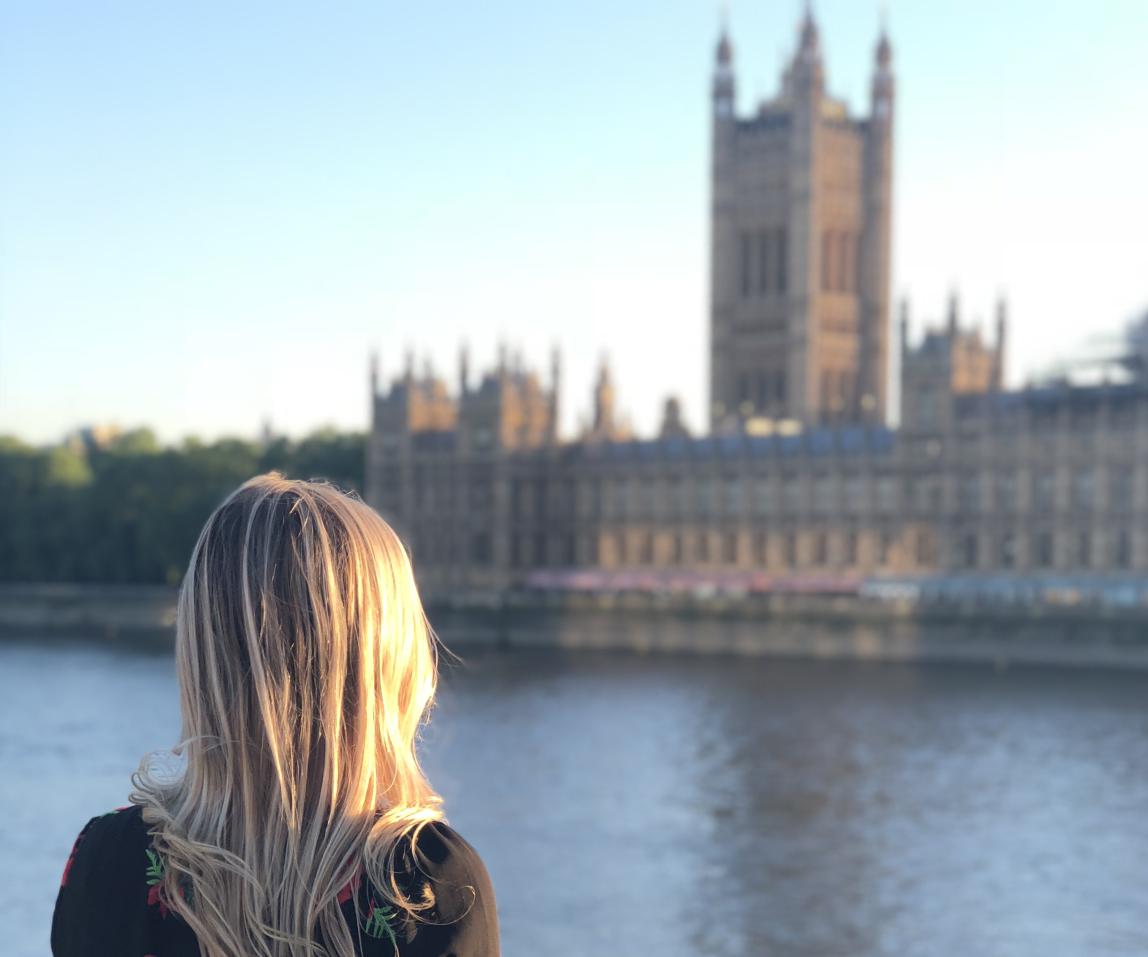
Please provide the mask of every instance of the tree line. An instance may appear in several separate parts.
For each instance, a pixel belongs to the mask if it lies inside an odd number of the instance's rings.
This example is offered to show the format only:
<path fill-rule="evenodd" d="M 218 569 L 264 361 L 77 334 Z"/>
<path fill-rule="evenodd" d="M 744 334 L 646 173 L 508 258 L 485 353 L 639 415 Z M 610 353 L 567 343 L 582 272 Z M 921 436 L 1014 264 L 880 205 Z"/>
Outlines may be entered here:
<path fill-rule="evenodd" d="M 279 438 L 258 442 L 230 438 L 206 442 L 191 437 L 174 446 L 162 446 L 149 429 L 137 429 L 98 443 L 79 435 L 53 447 L 36 447 L 12 437 L 0 436 L 0 582 L 38 582 L 179 583 L 198 534 L 211 511 L 237 486 L 255 474 L 275 470 L 289 477 L 325 479 L 345 489 L 361 492 L 363 487 L 365 435 L 324 429 L 297 440 Z"/>

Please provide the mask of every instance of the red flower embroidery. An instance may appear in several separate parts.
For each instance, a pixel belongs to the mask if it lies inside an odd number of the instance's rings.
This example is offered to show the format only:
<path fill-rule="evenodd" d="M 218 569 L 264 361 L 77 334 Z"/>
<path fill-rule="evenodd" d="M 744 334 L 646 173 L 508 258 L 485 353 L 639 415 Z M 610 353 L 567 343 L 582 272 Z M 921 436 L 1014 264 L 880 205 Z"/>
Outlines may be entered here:
<path fill-rule="evenodd" d="M 157 884 L 149 887 L 147 901 L 148 906 L 154 906 L 158 905 L 161 917 L 166 918 L 169 912 L 169 908 L 163 898 L 161 890 L 161 885 Z"/>
<path fill-rule="evenodd" d="M 337 897 L 337 901 L 340 905 L 350 900 L 358 888 L 360 881 L 360 875 L 356 874 L 343 888 L 339 893 Z"/>

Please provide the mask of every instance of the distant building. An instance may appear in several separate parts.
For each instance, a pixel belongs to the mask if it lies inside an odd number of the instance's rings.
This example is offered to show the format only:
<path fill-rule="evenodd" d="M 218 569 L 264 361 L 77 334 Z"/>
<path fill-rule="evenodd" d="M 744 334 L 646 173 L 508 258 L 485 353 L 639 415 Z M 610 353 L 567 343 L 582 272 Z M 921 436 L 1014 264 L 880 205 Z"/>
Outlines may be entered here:
<path fill-rule="evenodd" d="M 891 45 L 883 34 L 875 49 L 869 116 L 851 117 L 845 103 L 828 95 L 817 26 L 808 12 L 801 26 L 798 47 L 783 76 L 780 92 L 747 118 L 736 115 L 734 51 L 724 31 L 717 48 L 713 90 L 712 137 L 710 428 L 714 431 L 737 429 L 753 418 L 792 419 L 807 425 L 886 422 L 890 299 L 894 86 Z"/>
<path fill-rule="evenodd" d="M 944 572 L 1117 572 L 1148 569 L 1148 385 L 1142 335 L 1133 336 L 1122 382 L 1104 385 L 1006 389 L 1007 315 L 1000 303 L 991 342 L 963 323 L 955 295 L 943 322 L 910 343 L 906 306 L 901 321 L 901 426 L 886 426 L 893 81 L 888 39 L 877 45 L 870 117 L 858 121 L 825 94 L 816 24 L 807 15 L 780 94 L 747 120 L 734 116 L 732 49 L 725 35 L 718 44 L 714 97 L 714 183 L 709 435 L 691 436 L 676 399 L 668 399 L 657 438 L 634 439 L 619 412 L 615 384 L 604 360 L 594 388 L 592 419 L 573 442 L 557 434 L 560 360 L 555 351 L 546 383 L 501 347 L 497 367 L 472 386 L 463 349 L 455 392 L 427 366 L 419 376 L 409 355 L 402 373 L 384 388 L 373 363 L 366 495 L 412 547 L 422 586 L 432 592 L 510 587 L 543 570 L 570 573 L 593 569 L 624 575 L 667 569 L 816 576 L 823 580 Z"/>

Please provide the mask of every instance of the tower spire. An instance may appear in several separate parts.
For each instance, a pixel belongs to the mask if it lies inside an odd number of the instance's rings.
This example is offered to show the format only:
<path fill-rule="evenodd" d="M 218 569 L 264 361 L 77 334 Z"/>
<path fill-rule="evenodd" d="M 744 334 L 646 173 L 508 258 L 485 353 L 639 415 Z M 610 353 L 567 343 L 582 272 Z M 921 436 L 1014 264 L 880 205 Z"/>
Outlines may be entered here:
<path fill-rule="evenodd" d="M 726 18 L 723 14 L 715 56 L 715 68 L 713 86 L 713 102 L 715 118 L 730 118 L 733 113 L 735 90 L 735 80 L 733 66 L 733 47 L 730 40 Z"/>
<path fill-rule="evenodd" d="M 559 347 L 556 343 L 552 346 L 551 357 L 551 377 L 549 403 L 549 436 L 551 443 L 557 442 L 559 433 L 559 425 L 558 421 L 560 406 L 561 376 L 561 356 Z"/>
<path fill-rule="evenodd" d="M 994 379 L 994 388 L 998 391 L 1002 391 L 1005 386 L 1005 369 L 1007 353 L 1008 318 L 1008 309 L 1007 300 L 1002 292 L 998 299 L 996 313 Z"/>
<path fill-rule="evenodd" d="M 801 28 L 801 36 L 800 49 L 804 53 L 819 55 L 819 33 L 814 14 L 811 0 L 805 0 Z"/>
<path fill-rule="evenodd" d="M 733 51 L 729 35 L 729 19 L 728 4 L 722 3 L 719 18 L 719 40 L 716 52 L 716 59 L 718 64 L 727 66 L 731 64 Z"/>
<path fill-rule="evenodd" d="M 874 71 L 871 94 L 873 113 L 874 117 L 883 120 L 890 119 L 894 90 L 894 81 L 892 65 L 892 49 L 887 26 L 887 14 L 882 14 L 879 36 L 874 53 Z"/>
<path fill-rule="evenodd" d="M 460 347 L 458 377 L 459 375 L 459 395 L 460 399 L 467 395 L 469 388 L 469 352 L 467 344 L 463 342 Z"/>
<path fill-rule="evenodd" d="M 959 329 L 960 319 L 960 312 L 959 295 L 955 287 L 950 292 L 947 310 L 947 331 L 951 340 L 954 340 Z"/>
<path fill-rule="evenodd" d="M 593 432 L 600 438 L 612 438 L 615 428 L 614 390 L 607 354 L 602 353 L 598 374 L 594 392 L 594 409 Z"/>
<path fill-rule="evenodd" d="M 790 70 L 790 76 L 804 88 L 820 88 L 824 81 L 824 75 L 820 44 L 819 30 L 813 13 L 812 4 L 806 0 L 800 27 L 798 49 Z"/>

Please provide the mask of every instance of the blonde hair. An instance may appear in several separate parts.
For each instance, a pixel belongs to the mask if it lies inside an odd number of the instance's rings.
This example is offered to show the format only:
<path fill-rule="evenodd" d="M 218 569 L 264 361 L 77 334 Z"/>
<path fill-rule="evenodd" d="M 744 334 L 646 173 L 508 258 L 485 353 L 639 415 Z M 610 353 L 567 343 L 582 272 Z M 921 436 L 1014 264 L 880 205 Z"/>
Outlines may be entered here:
<path fill-rule="evenodd" d="M 210 516 L 194 548 L 178 599 L 176 653 L 183 727 L 179 751 L 187 765 L 174 781 L 154 775 L 147 757 L 134 777 L 133 803 L 140 804 L 165 867 L 160 890 L 166 902 L 191 926 L 206 957 L 352 957 L 354 940 L 336 898 L 362 872 L 385 899 L 411 915 L 431 904 L 412 900 L 396 879 L 396 848 L 426 823 L 442 819 L 441 802 L 420 769 L 415 745 L 436 689 L 437 641 L 423 611 L 407 552 L 391 527 L 363 502 L 326 484 L 288 480 L 274 473 L 250 479 Z"/>

